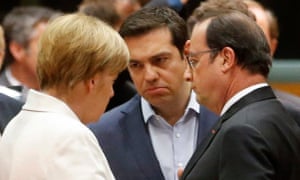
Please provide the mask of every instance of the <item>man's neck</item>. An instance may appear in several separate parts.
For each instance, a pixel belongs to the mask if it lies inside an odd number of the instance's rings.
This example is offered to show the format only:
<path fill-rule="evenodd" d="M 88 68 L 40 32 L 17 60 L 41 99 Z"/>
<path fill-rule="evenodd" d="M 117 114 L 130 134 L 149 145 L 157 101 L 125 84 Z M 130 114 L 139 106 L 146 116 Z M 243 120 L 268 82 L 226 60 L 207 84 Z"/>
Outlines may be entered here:
<path fill-rule="evenodd" d="M 169 105 L 162 105 L 159 107 L 152 107 L 156 114 L 157 114 L 164 118 L 170 125 L 174 125 L 184 114 L 189 102 L 190 98 L 190 92 L 180 97 L 180 99 L 176 99 L 176 101 L 168 104 Z"/>
<path fill-rule="evenodd" d="M 31 74 L 28 70 L 23 67 L 20 66 L 16 64 L 12 64 L 9 66 L 12 77 L 13 78 L 17 81 L 20 82 L 21 85 L 24 85 L 30 88 L 35 89 L 39 89 L 38 82 L 36 76 Z"/>

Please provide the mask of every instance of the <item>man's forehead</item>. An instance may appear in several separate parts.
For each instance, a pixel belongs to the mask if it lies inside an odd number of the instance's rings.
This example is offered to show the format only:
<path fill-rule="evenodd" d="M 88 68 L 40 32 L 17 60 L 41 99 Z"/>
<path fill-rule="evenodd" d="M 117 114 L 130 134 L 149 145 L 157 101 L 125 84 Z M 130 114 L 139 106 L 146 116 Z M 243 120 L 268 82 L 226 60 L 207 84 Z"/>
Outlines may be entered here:
<path fill-rule="evenodd" d="M 192 32 L 192 36 L 196 34 L 198 35 L 199 34 L 205 34 L 206 32 L 206 30 L 209 24 L 210 24 L 211 18 L 209 19 L 207 19 L 203 21 L 199 22 L 196 23 L 194 27 Z"/>
<path fill-rule="evenodd" d="M 205 44 L 202 44 L 206 42 L 206 30 L 209 23 L 209 21 L 203 21 L 205 22 L 198 23 L 195 25 L 193 31 L 191 35 L 191 46 L 196 46 L 194 45 L 201 46 Z"/>

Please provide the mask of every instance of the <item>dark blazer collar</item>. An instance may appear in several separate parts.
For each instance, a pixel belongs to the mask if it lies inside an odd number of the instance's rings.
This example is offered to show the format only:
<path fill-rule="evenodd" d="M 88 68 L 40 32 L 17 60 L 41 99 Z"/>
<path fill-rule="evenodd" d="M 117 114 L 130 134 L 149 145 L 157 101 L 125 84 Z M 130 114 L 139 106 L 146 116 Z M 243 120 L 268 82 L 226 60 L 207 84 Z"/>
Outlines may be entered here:
<path fill-rule="evenodd" d="M 276 98 L 270 86 L 266 86 L 255 90 L 243 97 L 229 108 L 224 114 L 221 118 L 222 121 L 225 121 L 238 111 L 245 107 L 246 106 L 255 102 L 257 102 L 269 99 Z M 221 121 L 220 123 L 222 123 Z"/>
<path fill-rule="evenodd" d="M 121 112 L 124 113 L 124 119 L 119 122 L 121 123 L 120 127 L 123 127 L 124 133 L 127 138 L 128 142 L 129 149 L 130 149 L 138 164 L 140 164 L 141 171 L 147 176 L 153 177 L 156 173 L 156 177 L 155 180 L 164 180 L 163 174 L 162 174 L 159 163 L 156 157 L 151 141 L 147 126 L 144 122 L 141 107 L 141 97 L 138 95 L 136 95 L 121 108 Z M 199 119 L 198 127 L 198 131 L 197 144 L 199 144 L 203 141 L 204 137 L 208 135 L 210 130 L 217 121 L 219 117 L 203 106 L 200 106 L 200 114 L 198 114 L 198 121 Z M 146 167 L 141 165 L 147 163 L 151 168 Z"/>
<path fill-rule="evenodd" d="M 160 166 L 155 154 L 154 150 L 152 146 L 151 139 L 149 135 L 148 129 L 143 119 L 141 108 L 141 102 L 140 104 L 141 96 L 137 95 L 131 99 L 120 111 L 125 114 L 123 119 L 120 122 L 120 126 L 122 128 L 125 138 L 127 141 L 130 152 L 136 161 L 140 168 L 142 173 L 149 179 L 164 180 L 164 177 L 161 171 Z M 144 165 L 147 164 L 147 166 Z"/>
<path fill-rule="evenodd" d="M 209 134 L 197 148 L 195 152 L 186 167 L 184 172 L 182 176 L 182 180 L 183 178 L 184 180 L 187 175 L 193 168 L 198 160 L 202 155 L 208 147 L 221 127 L 223 123 L 224 122 L 231 117 L 237 112 L 248 105 L 257 102 L 269 99 L 273 99 L 276 98 L 272 90 L 269 86 L 267 86 L 255 90 L 243 97 L 229 108 L 225 113 L 223 116 L 221 116 L 219 120 Z"/>
<path fill-rule="evenodd" d="M 200 108 L 200 113 L 198 116 L 198 130 L 197 145 L 199 145 L 210 132 L 212 128 L 217 122 L 219 118 L 220 117 L 209 110 L 205 107 L 201 105 Z"/>

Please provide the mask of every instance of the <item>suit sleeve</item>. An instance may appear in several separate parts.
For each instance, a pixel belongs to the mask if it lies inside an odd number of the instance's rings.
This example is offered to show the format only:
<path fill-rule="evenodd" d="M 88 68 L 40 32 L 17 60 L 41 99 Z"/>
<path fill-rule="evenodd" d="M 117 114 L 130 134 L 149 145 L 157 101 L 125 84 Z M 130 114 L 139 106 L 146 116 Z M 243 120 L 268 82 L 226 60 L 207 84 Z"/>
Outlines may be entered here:
<path fill-rule="evenodd" d="M 220 158 L 219 179 L 222 180 L 242 180 L 265 179 L 263 180 L 271 179 L 274 174 L 274 168 L 272 164 L 272 160 L 273 156 L 265 138 L 257 130 L 252 127 L 245 125 L 238 125 L 240 126 L 235 126 L 228 129 L 224 132 L 224 136 L 222 147 L 221 145 Z"/>

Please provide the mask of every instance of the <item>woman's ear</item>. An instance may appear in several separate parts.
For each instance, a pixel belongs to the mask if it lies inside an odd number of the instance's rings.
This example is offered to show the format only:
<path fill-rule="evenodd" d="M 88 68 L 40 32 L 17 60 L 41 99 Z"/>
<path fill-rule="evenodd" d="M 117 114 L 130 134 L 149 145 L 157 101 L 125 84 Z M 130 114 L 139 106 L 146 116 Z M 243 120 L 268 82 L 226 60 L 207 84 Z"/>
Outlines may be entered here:
<path fill-rule="evenodd" d="M 103 73 L 97 73 L 94 75 L 86 81 L 87 85 L 89 90 L 94 90 L 92 89 L 99 88 L 101 85 L 102 87 L 103 81 Z"/>
<path fill-rule="evenodd" d="M 86 87 L 89 92 L 94 89 L 96 85 L 96 81 L 94 76 L 85 81 L 85 83 Z"/>

